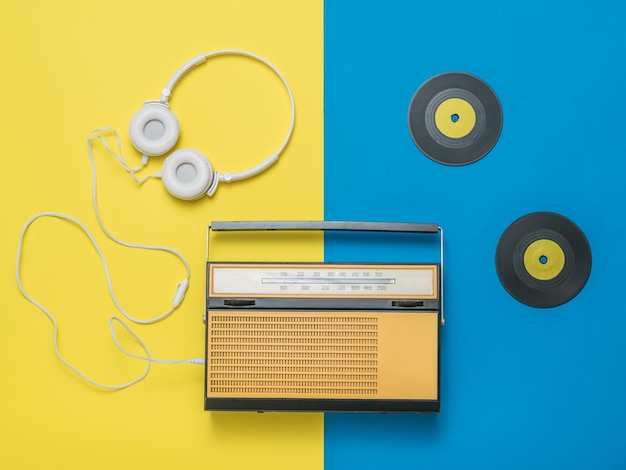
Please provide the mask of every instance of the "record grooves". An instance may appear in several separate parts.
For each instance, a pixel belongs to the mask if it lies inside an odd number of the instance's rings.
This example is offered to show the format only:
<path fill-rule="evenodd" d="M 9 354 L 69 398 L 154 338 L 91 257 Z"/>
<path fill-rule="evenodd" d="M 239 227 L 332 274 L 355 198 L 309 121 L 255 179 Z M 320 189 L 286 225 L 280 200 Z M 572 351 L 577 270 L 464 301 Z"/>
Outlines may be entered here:
<path fill-rule="evenodd" d="M 409 107 L 408 122 L 410 133 L 416 145 L 426 156 L 439 163 L 452 166 L 467 165 L 484 157 L 493 147 L 497 141 L 501 132 L 503 120 L 501 107 L 497 96 L 487 84 L 473 75 L 455 72 L 438 75 L 425 82 L 416 92 Z"/>
<path fill-rule="evenodd" d="M 547 212 L 537 212 L 523 216 L 511 224 L 502 235 L 496 250 L 496 267 L 498 276 L 505 289 L 515 298 L 526 305 L 542 308 L 554 307 L 566 303 L 577 295 L 587 282 L 591 268 L 591 252 L 589 244 L 583 232 L 570 220 L 558 214 Z"/>

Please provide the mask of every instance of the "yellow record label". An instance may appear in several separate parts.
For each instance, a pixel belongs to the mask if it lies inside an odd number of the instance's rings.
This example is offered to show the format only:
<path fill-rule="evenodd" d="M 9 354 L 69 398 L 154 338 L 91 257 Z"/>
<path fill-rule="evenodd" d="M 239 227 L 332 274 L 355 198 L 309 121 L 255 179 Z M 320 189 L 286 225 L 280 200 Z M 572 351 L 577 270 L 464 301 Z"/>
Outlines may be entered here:
<path fill-rule="evenodd" d="M 475 126 L 476 120 L 476 112 L 469 102 L 460 98 L 448 98 L 440 104 L 435 112 L 435 123 L 438 130 L 447 137 L 452 138 L 462 138 L 469 134 Z"/>
<path fill-rule="evenodd" d="M 531 243 L 524 252 L 524 267 L 530 275 L 539 280 L 549 280 L 555 278 L 563 269 L 565 262 L 565 255 L 561 247 L 554 241 L 547 239 L 539 239 Z"/>

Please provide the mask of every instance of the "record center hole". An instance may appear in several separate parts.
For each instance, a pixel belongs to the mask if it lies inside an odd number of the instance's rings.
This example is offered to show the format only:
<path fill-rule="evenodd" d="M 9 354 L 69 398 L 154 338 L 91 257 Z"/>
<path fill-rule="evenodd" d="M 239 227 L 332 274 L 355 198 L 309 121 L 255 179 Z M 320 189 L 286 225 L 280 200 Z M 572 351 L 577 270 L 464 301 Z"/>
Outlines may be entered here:
<path fill-rule="evenodd" d="M 456 114 L 452 114 L 451 117 L 450 116 L 452 122 L 455 123 L 459 121 L 459 115 L 455 113 Z"/>
<path fill-rule="evenodd" d="M 539 257 L 539 261 L 540 263 L 545 265 L 548 261 L 548 257 L 544 255 L 542 255 Z"/>

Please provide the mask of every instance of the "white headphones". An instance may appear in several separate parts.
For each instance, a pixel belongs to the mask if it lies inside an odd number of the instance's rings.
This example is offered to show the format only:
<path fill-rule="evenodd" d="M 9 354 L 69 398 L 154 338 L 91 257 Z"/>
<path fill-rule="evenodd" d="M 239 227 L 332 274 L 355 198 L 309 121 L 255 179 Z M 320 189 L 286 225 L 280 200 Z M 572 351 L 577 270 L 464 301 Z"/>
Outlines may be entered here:
<path fill-rule="evenodd" d="M 130 138 L 133 144 L 143 155 L 141 167 L 130 168 L 123 157 L 121 142 L 117 131 L 107 127 L 97 129 L 90 133 L 87 140 L 87 147 L 92 170 L 92 201 L 97 220 L 104 233 L 116 243 L 131 248 L 165 251 L 179 258 L 185 267 L 186 277 L 177 284 L 171 304 L 166 312 L 147 319 L 137 318 L 125 310 L 116 297 L 108 267 L 103 254 L 94 237 L 83 223 L 69 215 L 52 212 L 39 213 L 29 219 L 24 225 L 20 234 L 16 257 L 15 270 L 18 287 L 24 297 L 43 312 L 53 324 L 53 344 L 55 352 L 62 363 L 89 383 L 100 388 L 116 390 L 128 387 L 144 379 L 150 370 L 151 364 L 156 362 L 172 364 L 185 362 L 203 364 L 204 358 L 176 360 L 165 360 L 152 357 L 146 345 L 121 318 L 111 317 L 109 323 L 114 342 L 123 353 L 135 358 L 147 361 L 146 369 L 141 375 L 129 381 L 116 385 L 105 385 L 90 379 L 61 355 L 58 343 L 58 324 L 53 314 L 28 293 L 22 283 L 20 266 L 24 241 L 27 230 L 38 219 L 48 217 L 61 219 L 79 226 L 89 238 L 103 265 L 110 295 L 117 309 L 130 321 L 142 324 L 155 323 L 164 319 L 180 306 L 188 288 L 191 271 L 188 262 L 180 252 L 170 247 L 138 244 L 123 241 L 112 234 L 105 226 L 98 207 L 96 168 L 92 142 L 99 140 L 107 151 L 128 171 L 139 185 L 153 177 L 160 177 L 169 193 L 178 198 L 186 200 L 200 199 L 204 194 L 213 195 L 220 181 L 229 182 L 249 178 L 265 170 L 276 162 L 291 138 L 295 120 L 295 106 L 292 92 L 284 76 L 271 63 L 253 53 L 237 50 L 218 50 L 195 58 L 183 65 L 168 82 L 159 101 L 147 101 L 144 106 L 132 119 L 130 125 Z M 256 59 L 271 68 L 280 78 L 287 90 L 291 105 L 291 120 L 287 135 L 279 149 L 258 165 L 246 171 L 222 174 L 214 170 L 204 155 L 194 149 L 180 149 L 173 152 L 164 162 L 162 172 L 139 179 L 135 174 L 146 165 L 150 156 L 164 155 L 175 146 L 180 132 L 177 118 L 169 109 L 168 103 L 175 85 L 193 68 L 218 55 L 238 55 Z M 145 354 L 140 355 L 129 352 L 119 343 L 114 327 L 117 322 L 139 343 Z M 116 151 L 107 142 L 107 133 L 112 133 L 115 139 Z"/>
<path fill-rule="evenodd" d="M 153 176 L 161 177 L 166 190 L 173 196 L 185 200 L 193 200 L 201 198 L 206 194 L 212 196 L 216 190 L 219 182 L 232 182 L 252 177 L 264 171 L 277 161 L 292 136 L 295 120 L 295 106 L 292 91 L 284 76 L 274 65 L 256 54 L 239 50 L 217 50 L 194 58 L 183 65 L 173 76 L 162 91 L 161 99 L 145 102 L 144 107 L 133 116 L 129 126 L 129 137 L 135 148 L 144 155 L 142 164 L 145 165 L 149 156 L 158 156 L 166 154 L 176 145 L 181 130 L 177 118 L 169 108 L 169 102 L 174 87 L 191 69 L 205 62 L 209 58 L 221 55 L 240 55 L 260 61 L 276 73 L 283 83 L 288 93 L 291 105 L 291 119 L 287 135 L 279 149 L 258 165 L 245 171 L 234 173 L 221 173 L 213 169 L 207 158 L 195 149 L 178 149 L 165 159 L 161 173 Z"/>

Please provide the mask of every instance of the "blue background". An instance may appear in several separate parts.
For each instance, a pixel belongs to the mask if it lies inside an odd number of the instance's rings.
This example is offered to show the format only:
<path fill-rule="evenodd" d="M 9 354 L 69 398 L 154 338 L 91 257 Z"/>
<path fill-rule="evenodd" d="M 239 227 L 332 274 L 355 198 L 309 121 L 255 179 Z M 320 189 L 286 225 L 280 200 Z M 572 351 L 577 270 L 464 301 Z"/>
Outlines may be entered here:
<path fill-rule="evenodd" d="M 625 2 L 546 2 L 456 1 L 436 2 L 363 0 L 325 2 L 325 219 L 330 220 L 437 222 L 446 229 L 446 320 L 441 342 L 441 414 L 432 415 L 325 414 L 325 468 L 626 468 L 625 405 L 626 316 L 622 302 L 625 257 L 622 240 L 626 225 L 623 207 L 626 158 L 623 145 L 626 73 Z M 495 272 L 495 249 L 502 232 L 517 218 L 533 211 L 553 211 L 572 219 L 585 233 L 592 248 L 593 266 L 587 286 L 570 302 L 552 309 L 537 309 L 520 304 L 503 289 Z M 497 94 L 503 107 L 504 127 L 497 145 L 484 159 L 463 168 L 438 165 L 420 153 L 408 133 L 407 114 L 411 98 L 421 83 L 438 74 L 452 71 L 468 72 L 485 80 Z M 325 237 L 326 261 L 412 260 L 411 244 L 362 237 L 358 242 L 337 235 Z"/>

